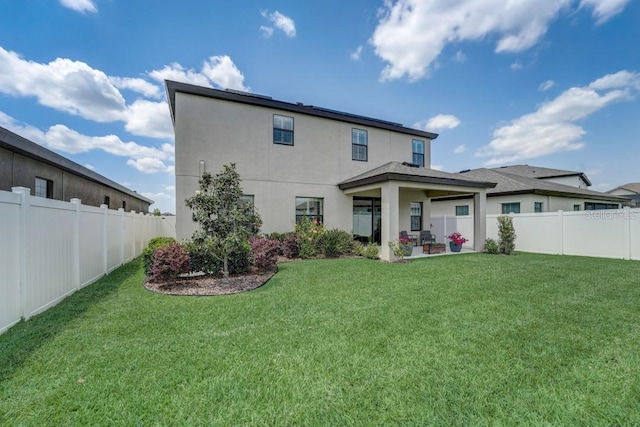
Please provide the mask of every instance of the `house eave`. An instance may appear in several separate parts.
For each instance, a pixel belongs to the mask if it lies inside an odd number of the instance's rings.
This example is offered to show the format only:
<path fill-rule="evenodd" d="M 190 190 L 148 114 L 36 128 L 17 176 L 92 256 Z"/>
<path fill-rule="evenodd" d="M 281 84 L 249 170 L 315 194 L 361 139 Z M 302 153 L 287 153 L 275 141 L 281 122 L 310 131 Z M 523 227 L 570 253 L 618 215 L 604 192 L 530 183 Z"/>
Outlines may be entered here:
<path fill-rule="evenodd" d="M 183 83 L 169 80 L 165 80 L 165 86 L 172 120 L 175 126 L 175 96 L 176 92 L 249 105 L 312 116 L 387 130 L 431 140 L 436 140 L 438 134 L 406 127 L 400 124 L 358 115 L 327 109 L 299 103 L 291 103 L 272 99 L 268 97 L 248 94 L 242 94 Z"/>
<path fill-rule="evenodd" d="M 496 186 L 496 183 L 472 181 L 433 177 L 414 175 L 401 174 L 389 172 L 374 176 L 338 184 L 338 186 L 341 190 L 345 190 L 382 182 L 390 181 L 413 182 L 428 184 L 449 185 L 477 188 L 492 188 Z"/>

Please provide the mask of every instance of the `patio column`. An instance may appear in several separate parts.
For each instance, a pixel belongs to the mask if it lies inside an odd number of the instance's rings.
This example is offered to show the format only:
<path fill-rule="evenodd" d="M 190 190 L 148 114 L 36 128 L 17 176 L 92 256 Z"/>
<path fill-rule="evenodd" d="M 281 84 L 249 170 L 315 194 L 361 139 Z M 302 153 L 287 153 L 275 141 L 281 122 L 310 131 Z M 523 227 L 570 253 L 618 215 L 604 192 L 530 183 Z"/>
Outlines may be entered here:
<path fill-rule="evenodd" d="M 474 194 L 474 251 L 482 252 L 486 238 L 486 190 L 481 190 L 483 191 Z"/>
<path fill-rule="evenodd" d="M 386 181 L 381 187 L 382 228 L 381 233 L 381 247 L 380 256 L 382 260 L 389 261 L 393 261 L 395 258 L 389 247 L 388 242 L 392 240 L 398 239 L 399 233 L 399 187 L 397 183 L 392 181 Z"/>

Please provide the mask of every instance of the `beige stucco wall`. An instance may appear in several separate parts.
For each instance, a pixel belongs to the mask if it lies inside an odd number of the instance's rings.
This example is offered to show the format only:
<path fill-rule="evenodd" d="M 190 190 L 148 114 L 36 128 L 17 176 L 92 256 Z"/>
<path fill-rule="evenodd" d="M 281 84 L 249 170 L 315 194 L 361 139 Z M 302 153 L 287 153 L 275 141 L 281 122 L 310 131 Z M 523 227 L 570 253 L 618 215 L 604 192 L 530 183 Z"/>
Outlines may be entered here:
<path fill-rule="evenodd" d="M 574 205 L 580 205 L 580 210 L 584 210 L 584 202 L 604 203 L 603 201 L 595 199 L 577 198 L 526 194 L 522 195 L 502 196 L 495 196 L 487 197 L 487 215 L 498 215 L 502 213 L 502 203 L 520 203 L 521 213 L 533 213 L 535 201 L 543 203 L 543 212 L 570 211 L 574 211 Z M 455 207 L 462 205 L 469 205 L 469 214 L 473 214 L 473 198 L 453 200 L 442 201 L 432 200 L 431 205 L 432 207 L 431 211 L 433 216 L 451 215 L 455 215 Z"/>
<path fill-rule="evenodd" d="M 292 230 L 295 219 L 295 197 L 324 197 L 324 217 L 326 226 L 350 231 L 352 227 L 352 196 L 346 196 L 337 187 L 338 183 L 390 161 L 412 162 L 412 136 L 344 122 L 185 94 L 177 92 L 175 102 L 176 207 L 177 221 L 177 234 L 179 239 L 189 238 L 195 229 L 190 210 L 184 204 L 184 200 L 196 192 L 201 171 L 200 160 L 204 160 L 205 170 L 215 174 L 227 163 L 234 162 L 240 174 L 244 193 L 254 195 L 256 206 L 264 222 L 263 232 Z M 273 113 L 294 117 L 294 146 L 273 144 Z M 351 131 L 354 127 L 368 131 L 368 162 L 352 160 Z M 425 164 L 430 165 L 430 140 L 421 138 L 425 143 Z M 406 227 L 409 226 L 409 200 L 406 204 Z"/>

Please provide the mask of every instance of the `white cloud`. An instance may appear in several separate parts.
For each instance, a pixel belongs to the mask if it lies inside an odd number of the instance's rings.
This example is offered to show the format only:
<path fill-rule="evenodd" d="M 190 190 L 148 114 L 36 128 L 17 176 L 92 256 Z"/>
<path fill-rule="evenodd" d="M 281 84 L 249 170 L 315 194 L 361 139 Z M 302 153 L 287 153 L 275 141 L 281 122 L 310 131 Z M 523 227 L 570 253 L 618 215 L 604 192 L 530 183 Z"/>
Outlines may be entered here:
<path fill-rule="evenodd" d="M 60 0 L 60 4 L 65 7 L 82 13 L 88 12 L 95 13 L 97 12 L 97 8 L 93 0 Z"/>
<path fill-rule="evenodd" d="M 592 13 L 597 25 L 601 25 L 616 15 L 620 13 L 631 0 L 581 0 L 580 7 L 590 7 L 593 9 Z"/>
<path fill-rule="evenodd" d="M 477 155 L 492 157 L 485 164 L 490 165 L 501 164 L 548 155 L 556 152 L 577 150 L 585 147 L 582 138 L 587 131 L 575 123 L 615 102 L 631 99 L 640 87 L 640 74 L 622 71 L 615 74 L 605 76 L 584 87 L 574 87 L 567 90 L 554 99 L 541 105 L 535 112 L 524 115 L 495 130 L 493 134 L 493 140 L 479 151 Z"/>
<path fill-rule="evenodd" d="M 17 97 L 35 97 L 41 105 L 97 122 L 111 122 L 120 121 L 125 123 L 125 129 L 135 135 L 167 139 L 173 138 L 173 130 L 166 101 L 150 101 L 146 99 L 138 99 L 129 105 L 119 89 L 130 90 L 147 98 L 159 99 L 164 97 L 160 87 L 142 78 L 113 77 L 82 62 L 63 58 L 58 58 L 49 63 L 39 63 L 24 59 L 14 52 L 8 51 L 0 47 L 0 93 Z M 213 56 L 203 62 L 201 71 L 186 70 L 179 64 L 174 63 L 148 73 L 150 77 L 160 82 L 169 79 L 210 87 L 228 88 L 250 91 L 244 84 L 244 76 L 228 56 Z"/>
<path fill-rule="evenodd" d="M 36 97 L 40 104 L 94 121 L 105 122 L 124 120 L 125 100 L 104 72 L 94 69 L 82 62 L 59 58 L 47 64 L 43 64 L 25 60 L 15 53 L 7 51 L 0 47 L 0 92 L 13 96 L 30 97 Z"/>
<path fill-rule="evenodd" d="M 84 167 L 93 171 L 95 171 L 96 167 L 91 164 L 85 164 Z"/>
<path fill-rule="evenodd" d="M 150 168 L 144 172 L 155 172 L 159 170 L 159 164 L 165 161 L 173 162 L 175 157 L 173 144 L 164 144 L 160 147 L 149 147 L 133 142 L 125 142 L 115 135 L 109 135 L 98 137 L 94 137 L 81 134 L 61 124 L 55 125 L 44 131 L 32 126 L 19 123 L 14 119 L 0 111 L 0 125 L 30 140 L 52 149 L 74 154 L 83 153 L 95 150 L 101 150 L 112 155 L 130 158 L 128 162 L 140 170 L 146 166 Z M 165 171 L 170 166 L 164 166 Z"/>
<path fill-rule="evenodd" d="M 277 11 L 270 13 L 266 10 L 265 11 L 261 11 L 261 15 L 270 21 L 270 23 L 278 29 L 284 32 L 287 37 L 292 38 L 296 36 L 296 31 L 295 22 L 289 17 Z M 270 27 L 262 26 L 260 28 L 263 32 L 265 36 L 270 37 L 273 33 L 274 28 Z"/>
<path fill-rule="evenodd" d="M 495 52 L 521 52 L 537 44 L 545 34 L 551 22 L 563 11 L 568 11 L 577 0 L 521 0 L 515 1 L 493 0 L 385 0 L 379 14 L 379 22 L 370 40 L 376 54 L 387 63 L 381 73 L 380 79 L 384 81 L 408 77 L 412 82 L 424 77 L 433 71 L 433 65 L 444 48 L 448 44 L 497 38 Z M 592 8 L 594 17 L 600 22 L 621 11 L 630 0 L 582 0 L 581 6 Z"/>
<path fill-rule="evenodd" d="M 556 83 L 552 80 L 548 80 L 541 83 L 538 88 L 539 91 L 546 91 L 552 88 L 555 84 Z"/>
<path fill-rule="evenodd" d="M 203 62 L 201 71 L 196 71 L 193 69 L 186 69 L 177 63 L 173 63 L 162 68 L 162 69 L 149 72 L 149 76 L 157 81 L 172 80 L 208 87 L 228 88 L 246 91 L 250 91 L 250 88 L 244 86 L 244 76 L 235 65 L 229 56 L 224 55 L 220 56 L 213 56 Z"/>
<path fill-rule="evenodd" d="M 420 121 L 413 124 L 412 128 L 428 131 L 447 129 L 453 129 L 457 127 L 461 122 L 456 116 L 452 115 L 439 114 L 429 119 Z"/>
<path fill-rule="evenodd" d="M 355 51 L 351 53 L 350 58 L 351 60 L 356 61 L 360 61 L 361 57 L 362 49 L 363 47 L 360 45 Z"/>
<path fill-rule="evenodd" d="M 262 31 L 263 35 L 265 38 L 269 38 L 273 35 L 274 31 L 274 28 L 272 27 L 264 26 L 260 26 L 260 30 Z"/>
<path fill-rule="evenodd" d="M 456 52 L 456 54 L 452 57 L 453 61 L 458 63 L 462 63 L 466 62 L 467 56 L 460 50 Z"/>
<path fill-rule="evenodd" d="M 514 61 L 510 66 L 511 70 L 516 71 L 521 70 L 523 67 L 522 63 L 518 61 Z"/>
<path fill-rule="evenodd" d="M 465 145 L 460 145 L 454 149 L 454 154 L 458 154 L 462 153 L 467 150 L 466 149 Z"/>
<path fill-rule="evenodd" d="M 155 158 L 142 158 L 140 159 L 130 159 L 127 161 L 127 165 L 131 166 L 141 172 L 150 174 L 155 173 L 167 171 L 167 167 L 163 161 L 159 159 Z"/>
<path fill-rule="evenodd" d="M 131 90 L 148 98 L 155 98 L 157 99 L 162 97 L 163 93 L 160 87 L 140 78 L 116 77 L 109 76 L 109 79 L 114 86 L 119 89 Z"/>
<path fill-rule="evenodd" d="M 441 171 L 445 170 L 444 169 L 444 166 L 442 165 L 431 165 L 430 169 Z"/>
<path fill-rule="evenodd" d="M 164 101 L 156 102 L 140 99 L 133 102 L 128 108 L 127 121 L 124 128 L 129 132 L 135 135 L 166 139 L 170 139 L 174 137 L 173 126 L 170 118 L 170 114 L 168 104 Z"/>

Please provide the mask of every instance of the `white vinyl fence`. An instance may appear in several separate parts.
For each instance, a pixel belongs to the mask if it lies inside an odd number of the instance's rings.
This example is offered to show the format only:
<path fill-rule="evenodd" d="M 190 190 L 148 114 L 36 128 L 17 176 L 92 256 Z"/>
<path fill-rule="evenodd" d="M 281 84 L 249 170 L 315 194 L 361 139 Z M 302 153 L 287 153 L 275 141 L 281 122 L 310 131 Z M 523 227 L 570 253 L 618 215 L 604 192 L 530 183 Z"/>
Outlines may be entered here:
<path fill-rule="evenodd" d="M 77 290 L 90 284 L 141 254 L 148 241 L 157 236 L 175 236 L 175 227 L 163 217 L 145 215 L 140 213 L 108 210 L 106 206 L 98 207 L 82 205 L 80 200 L 74 199 L 69 203 L 29 195 L 29 189 L 17 187 L 11 192 L 0 191 L 0 334 L 22 319 L 26 319 L 49 308 Z"/>
<path fill-rule="evenodd" d="M 537 253 L 574 255 L 624 259 L 640 260 L 640 209 L 625 208 L 616 210 L 596 210 L 538 213 L 511 214 L 516 234 L 516 250 Z M 445 236 L 457 231 L 470 240 L 464 246 L 473 248 L 473 216 L 441 216 L 431 218 L 432 233 L 436 234 L 438 242 L 446 242 Z M 498 239 L 498 215 L 487 215 L 487 238 Z"/>

